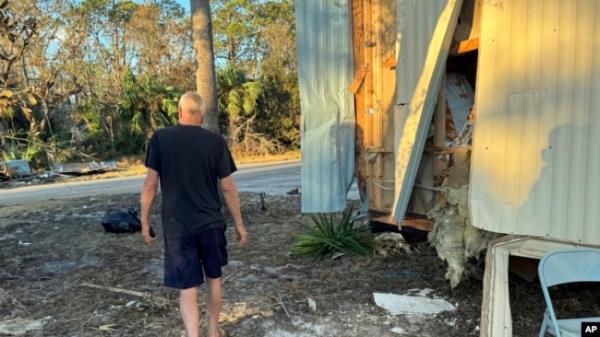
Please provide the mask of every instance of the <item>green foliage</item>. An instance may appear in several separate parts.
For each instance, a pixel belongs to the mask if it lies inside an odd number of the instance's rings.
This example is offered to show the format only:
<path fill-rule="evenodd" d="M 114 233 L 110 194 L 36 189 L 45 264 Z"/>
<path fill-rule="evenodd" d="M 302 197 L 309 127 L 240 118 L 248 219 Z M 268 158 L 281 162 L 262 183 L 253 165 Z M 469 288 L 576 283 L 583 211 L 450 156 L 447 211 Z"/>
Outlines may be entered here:
<path fill-rule="evenodd" d="M 234 127 L 240 124 L 241 119 L 248 118 L 255 114 L 257 107 L 257 101 L 262 91 L 260 83 L 253 81 L 247 79 L 243 70 L 235 67 L 228 67 L 223 69 L 219 69 L 217 73 L 218 101 L 218 106 L 219 110 L 225 118 L 225 129 Z"/>
<path fill-rule="evenodd" d="M 0 63 L 0 156 L 32 159 L 32 166 L 46 166 L 52 162 L 84 157 L 98 159 L 142 153 L 149 136 L 159 128 L 174 124 L 177 118 L 177 101 L 180 94 L 195 88 L 194 73 L 196 66 L 191 39 L 190 15 L 174 0 L 50 0 L 46 1 L 9 1 L 0 11 L 5 32 L 0 38 L 0 47 L 8 53 Z M 293 0 L 213 0 L 211 4 L 213 11 L 213 34 L 217 71 L 218 107 L 221 125 L 233 150 L 242 155 L 258 155 L 299 147 L 299 99 L 296 69 L 294 4 Z"/>
<path fill-rule="evenodd" d="M 101 111 L 99 111 L 99 107 L 96 101 L 92 99 L 84 102 L 77 107 L 77 112 L 81 119 L 89 138 L 94 139 L 94 140 L 100 138 L 104 136 L 104 132 Z"/>
<path fill-rule="evenodd" d="M 267 134 L 280 143 L 289 148 L 296 149 L 300 148 L 300 107 L 298 85 L 295 76 L 292 78 L 286 78 L 281 75 L 269 74 L 261 77 L 259 80 L 263 89 L 263 93 L 259 99 L 258 105 L 259 105 L 255 127 L 256 131 L 263 134 Z"/>
<path fill-rule="evenodd" d="M 30 162 L 30 165 L 34 168 L 49 167 L 52 162 L 60 162 L 74 158 L 77 153 L 64 142 L 60 141 L 57 137 L 53 137 L 43 142 L 39 137 L 39 132 L 33 131 L 27 135 L 27 138 L 23 138 L 10 134 L 1 135 L 4 144 L 2 154 L 2 160 L 9 160 L 24 159 Z"/>
<path fill-rule="evenodd" d="M 305 233 L 300 233 L 295 235 L 296 241 L 291 250 L 292 254 L 296 256 L 316 258 L 340 253 L 348 255 L 359 255 L 364 256 L 369 254 L 373 247 L 373 239 L 367 227 L 355 227 L 352 218 L 352 209 L 348 209 L 339 216 L 332 214 L 321 214 L 311 215 L 313 225 L 304 225 Z"/>
<path fill-rule="evenodd" d="M 148 141 L 153 132 L 160 128 L 175 124 L 177 120 L 177 102 L 181 92 L 170 86 L 166 86 L 152 76 L 142 76 L 139 80 L 134 74 L 130 72 L 124 79 L 123 88 L 123 92 L 118 103 L 119 137 L 117 141 L 117 145 L 124 154 L 135 154 L 143 151 L 145 143 Z"/>
<path fill-rule="evenodd" d="M 256 1 L 248 0 L 216 0 L 211 4 L 213 9 L 214 45 L 216 57 L 226 60 L 229 66 L 238 65 L 253 58 L 255 50 L 256 36 L 255 32 L 258 28 L 256 15 L 257 9 L 260 5 Z"/>

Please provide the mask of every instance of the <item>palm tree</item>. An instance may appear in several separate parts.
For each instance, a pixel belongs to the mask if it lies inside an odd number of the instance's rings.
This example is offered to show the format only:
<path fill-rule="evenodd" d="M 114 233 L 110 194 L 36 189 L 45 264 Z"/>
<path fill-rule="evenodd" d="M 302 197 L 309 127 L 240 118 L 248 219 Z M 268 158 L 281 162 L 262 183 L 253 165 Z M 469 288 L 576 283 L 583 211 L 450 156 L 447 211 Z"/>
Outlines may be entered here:
<path fill-rule="evenodd" d="M 214 132 L 220 133 L 216 94 L 216 82 L 212 33 L 211 13 L 209 0 L 190 0 L 192 20 L 192 34 L 193 46 L 195 50 L 197 63 L 196 80 L 196 87 L 197 91 L 205 101 L 207 109 L 207 113 L 205 117 L 204 126 L 208 129 Z"/>

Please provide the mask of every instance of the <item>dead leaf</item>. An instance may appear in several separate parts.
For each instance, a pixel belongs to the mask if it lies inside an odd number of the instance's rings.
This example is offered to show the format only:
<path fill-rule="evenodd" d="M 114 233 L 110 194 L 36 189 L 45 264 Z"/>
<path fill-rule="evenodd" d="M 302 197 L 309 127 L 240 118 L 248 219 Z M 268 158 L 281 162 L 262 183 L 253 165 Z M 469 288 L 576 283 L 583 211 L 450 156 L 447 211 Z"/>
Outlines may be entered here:
<path fill-rule="evenodd" d="M 0 96 L 2 97 L 6 97 L 9 98 L 13 96 L 15 94 L 11 91 L 6 89 L 0 92 Z"/>
<path fill-rule="evenodd" d="M 30 94 L 28 95 L 27 96 L 28 100 L 31 105 L 37 105 L 37 101 L 34 95 Z"/>
<path fill-rule="evenodd" d="M 32 121 L 33 117 L 32 112 L 32 110 L 28 108 L 22 107 L 22 109 L 21 109 L 26 118 L 30 121 Z"/>

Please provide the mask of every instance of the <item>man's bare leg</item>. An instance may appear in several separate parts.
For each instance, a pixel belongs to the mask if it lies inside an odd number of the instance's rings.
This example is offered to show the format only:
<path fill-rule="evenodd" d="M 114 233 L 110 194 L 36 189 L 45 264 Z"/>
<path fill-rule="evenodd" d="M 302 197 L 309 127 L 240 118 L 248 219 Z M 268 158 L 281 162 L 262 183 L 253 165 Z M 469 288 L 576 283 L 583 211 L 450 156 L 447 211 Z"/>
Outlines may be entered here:
<path fill-rule="evenodd" d="M 219 316 L 221 308 L 221 278 L 207 278 L 206 279 L 208 287 L 208 326 L 209 328 L 208 333 L 208 337 L 220 337 L 219 328 Z"/>
<path fill-rule="evenodd" d="M 182 289 L 180 292 L 180 310 L 182 318 L 185 328 L 187 337 L 199 337 L 199 311 L 197 299 L 197 287 L 192 287 L 194 288 Z"/>

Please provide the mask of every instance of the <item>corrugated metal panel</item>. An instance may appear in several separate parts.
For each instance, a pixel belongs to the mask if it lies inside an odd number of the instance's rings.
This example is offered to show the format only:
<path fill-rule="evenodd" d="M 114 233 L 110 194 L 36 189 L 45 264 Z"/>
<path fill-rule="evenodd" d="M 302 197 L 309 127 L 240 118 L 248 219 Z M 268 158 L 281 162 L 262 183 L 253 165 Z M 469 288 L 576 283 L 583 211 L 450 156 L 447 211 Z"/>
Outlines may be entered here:
<path fill-rule="evenodd" d="M 445 5 L 438 18 L 428 44 L 426 55 L 421 67 L 422 71 L 419 75 L 411 97 L 410 104 L 399 109 L 401 116 L 395 120 L 397 136 L 395 148 L 396 162 L 396 169 L 395 186 L 396 196 L 393 208 L 393 218 L 399 223 L 404 217 L 410 198 L 422 155 L 438 93 L 442 76 L 445 72 L 445 64 L 454 31 L 463 0 L 447 0 Z M 407 13 L 404 18 L 413 16 L 418 20 L 433 15 L 433 11 L 429 13 Z M 422 62 L 415 59 L 407 61 L 416 65 Z M 398 72 L 399 83 L 403 74 Z M 401 49 L 400 54 L 401 59 L 404 52 Z"/>
<path fill-rule="evenodd" d="M 397 22 L 396 26 L 397 32 L 397 36 L 398 60 L 396 68 L 397 78 L 397 96 L 396 100 L 397 104 L 408 104 L 413 96 L 414 90 L 421 75 L 433 32 L 438 20 L 440 14 L 447 3 L 447 0 L 398 0 L 397 5 Z"/>
<path fill-rule="evenodd" d="M 477 118 L 473 148 L 470 200 L 474 226 L 494 232 L 539 236 L 592 244 L 600 244 L 600 127 L 600 1 L 592 0 L 549 1 L 545 0 L 484 1 L 482 12 L 482 24 L 476 96 Z"/>
<path fill-rule="evenodd" d="M 331 212 L 343 210 L 346 204 L 346 196 L 354 177 L 354 112 L 352 96 L 347 89 L 352 77 L 352 56 L 350 10 L 348 0 L 304 0 L 296 2 L 297 44 L 301 106 L 302 110 L 301 141 L 302 151 L 301 179 L 303 212 Z"/>

